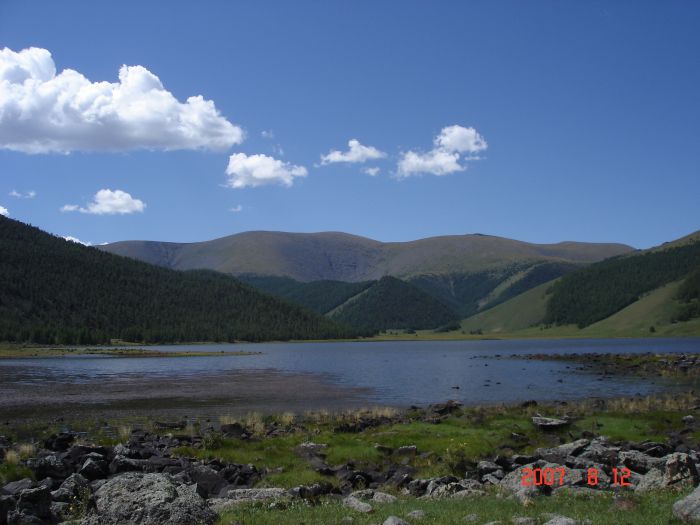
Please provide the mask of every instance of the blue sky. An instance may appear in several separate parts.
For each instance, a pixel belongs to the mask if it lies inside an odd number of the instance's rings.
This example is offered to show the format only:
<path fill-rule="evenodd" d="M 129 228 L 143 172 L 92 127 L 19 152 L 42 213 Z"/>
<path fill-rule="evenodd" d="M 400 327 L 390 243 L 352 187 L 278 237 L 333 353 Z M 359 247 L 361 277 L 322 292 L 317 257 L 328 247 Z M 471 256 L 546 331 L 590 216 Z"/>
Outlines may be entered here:
<path fill-rule="evenodd" d="M 129 78 L 148 83 L 154 74 L 174 98 L 167 110 L 188 116 L 187 98 L 200 95 L 217 109 L 197 105 L 196 115 L 208 118 L 180 132 L 147 112 L 123 121 L 107 116 L 97 123 L 80 113 L 60 137 L 42 108 L 30 110 L 27 123 L 9 111 L 8 90 L 0 95 L 0 177 L 0 204 L 11 216 L 57 234 L 97 243 L 129 239 L 199 241 L 248 230 L 343 231 L 387 241 L 401 241 L 436 235 L 479 232 L 536 242 L 571 240 L 622 242 L 644 248 L 700 229 L 700 3 L 680 1 L 569 2 L 565 1 L 341 2 L 104 2 L 5 0 L 0 4 L 0 47 L 7 62 L 28 47 L 49 50 L 58 74 L 69 68 L 90 81 L 118 83 L 121 65 L 135 66 Z M 333 149 L 342 160 L 352 138 L 384 155 L 364 162 L 320 162 Z M 453 171 L 439 175 L 419 170 L 435 154 L 447 156 Z M 460 131 L 472 146 L 449 146 L 436 141 L 445 128 Z M 404 170 L 399 167 L 411 151 L 419 162 Z M 21 90 L 16 70 L 4 74 Z M 381 169 L 374 177 L 363 171 L 369 167 Z"/>

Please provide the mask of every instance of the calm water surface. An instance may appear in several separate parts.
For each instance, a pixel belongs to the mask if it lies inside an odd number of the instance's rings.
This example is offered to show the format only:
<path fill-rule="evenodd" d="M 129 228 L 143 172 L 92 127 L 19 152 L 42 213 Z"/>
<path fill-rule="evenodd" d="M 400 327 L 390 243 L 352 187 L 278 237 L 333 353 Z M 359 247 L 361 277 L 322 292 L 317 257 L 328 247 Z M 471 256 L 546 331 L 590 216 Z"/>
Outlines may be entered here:
<path fill-rule="evenodd" d="M 114 358 L 86 356 L 13 360 L 0 360 L 0 385 L 10 388 L 14 385 L 89 384 L 149 378 L 181 378 L 182 382 L 206 375 L 273 371 L 277 373 L 310 375 L 337 386 L 366 389 L 367 403 L 403 406 L 457 399 L 467 404 L 513 402 L 525 399 L 558 400 L 598 396 L 632 395 L 686 389 L 689 385 L 663 380 L 652 381 L 629 377 L 605 377 L 594 373 L 575 371 L 573 363 L 505 359 L 513 354 L 545 353 L 550 354 L 595 352 L 611 353 L 667 352 L 700 353 L 700 338 L 658 339 L 450 341 L 315 343 L 161 346 L 149 348 L 161 351 L 253 351 L 261 354 L 246 356 L 217 356 L 158 358 Z"/>

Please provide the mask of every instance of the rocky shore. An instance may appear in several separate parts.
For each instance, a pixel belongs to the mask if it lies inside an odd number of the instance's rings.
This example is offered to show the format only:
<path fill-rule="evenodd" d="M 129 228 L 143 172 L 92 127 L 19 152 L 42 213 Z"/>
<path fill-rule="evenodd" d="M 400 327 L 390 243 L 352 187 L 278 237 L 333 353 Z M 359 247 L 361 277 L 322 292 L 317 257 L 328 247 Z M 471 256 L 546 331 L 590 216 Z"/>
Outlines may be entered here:
<path fill-rule="evenodd" d="M 281 508 L 295 501 L 335 501 L 347 511 L 347 524 L 356 516 L 372 515 L 376 507 L 404 500 L 419 502 L 429 500 L 477 500 L 496 496 L 517 501 L 525 509 L 536 500 L 565 493 L 590 497 L 603 493 L 638 494 L 666 490 L 690 491 L 700 483 L 700 448 L 695 441 L 696 423 L 692 414 L 684 418 L 682 430 L 668 432 L 666 441 L 616 441 L 586 432 L 570 432 L 568 419 L 532 415 L 529 420 L 534 430 L 546 434 L 553 446 L 533 448 L 529 453 L 506 453 L 461 463 L 462 474 L 422 478 L 413 464 L 425 453 L 418 446 L 409 443 L 395 448 L 377 445 L 383 460 L 373 464 L 353 461 L 335 465 L 328 461 L 328 443 L 305 441 L 295 446 L 293 453 L 327 481 L 288 487 L 272 487 L 266 482 L 272 471 L 259 465 L 231 463 L 220 458 L 201 459 L 185 452 L 205 449 L 223 438 L 243 444 L 258 435 L 277 436 L 286 432 L 299 432 L 298 428 L 271 425 L 256 430 L 239 423 L 224 424 L 195 433 L 183 433 L 180 423 L 161 423 L 159 431 L 133 430 L 124 442 L 110 446 L 90 444 L 84 437 L 71 432 L 52 434 L 32 450 L 21 450 L 20 445 L 0 436 L 0 464 L 11 465 L 26 475 L 0 486 L 0 525 L 51 523 L 81 523 L 87 525 L 132 523 L 151 524 L 213 524 L 222 515 L 244 505 L 260 503 Z M 700 487 L 677 501 L 672 510 L 676 518 L 688 523 L 700 523 Z M 459 408 L 458 403 L 450 402 L 414 410 L 412 415 L 437 426 Z M 360 434 L 388 419 L 406 422 L 405 413 L 372 420 L 357 420 L 355 425 L 336 425 L 334 432 Z M 517 515 L 519 525 L 571 525 L 579 522 L 564 516 L 542 516 L 538 519 Z M 418 524 L 423 517 L 419 508 L 402 516 L 392 516 L 383 521 L 385 525 Z M 477 514 L 464 517 L 483 524 Z M 533 410 L 538 407 L 526 404 L 523 409 Z M 514 434 L 515 441 L 528 439 Z"/>

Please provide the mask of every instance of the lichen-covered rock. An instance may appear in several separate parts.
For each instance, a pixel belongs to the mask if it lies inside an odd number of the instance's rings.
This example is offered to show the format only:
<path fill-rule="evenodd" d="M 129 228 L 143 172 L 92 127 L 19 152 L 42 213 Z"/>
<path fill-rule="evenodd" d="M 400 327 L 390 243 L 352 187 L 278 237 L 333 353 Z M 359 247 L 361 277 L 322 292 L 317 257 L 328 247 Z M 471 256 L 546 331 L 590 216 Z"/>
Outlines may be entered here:
<path fill-rule="evenodd" d="M 700 486 L 694 490 L 694 491 L 684 498 L 676 502 L 673 506 L 673 515 L 686 523 L 696 524 L 700 524 Z"/>
<path fill-rule="evenodd" d="M 357 512 L 364 513 L 370 513 L 374 511 L 371 505 L 362 501 L 354 496 L 349 496 L 343 500 L 343 505 Z"/>
<path fill-rule="evenodd" d="M 138 523 L 142 525 L 210 525 L 216 521 L 216 515 L 192 487 L 177 485 L 169 475 L 165 474 L 129 472 L 118 476 L 109 480 L 96 491 L 94 499 L 95 507 L 82 522 L 83 525 L 116 525 L 126 523 Z"/>
<path fill-rule="evenodd" d="M 59 488 L 51 493 L 51 498 L 55 501 L 68 503 L 75 498 L 80 498 L 91 493 L 91 489 L 88 480 L 79 474 L 72 474 L 63 482 Z"/>

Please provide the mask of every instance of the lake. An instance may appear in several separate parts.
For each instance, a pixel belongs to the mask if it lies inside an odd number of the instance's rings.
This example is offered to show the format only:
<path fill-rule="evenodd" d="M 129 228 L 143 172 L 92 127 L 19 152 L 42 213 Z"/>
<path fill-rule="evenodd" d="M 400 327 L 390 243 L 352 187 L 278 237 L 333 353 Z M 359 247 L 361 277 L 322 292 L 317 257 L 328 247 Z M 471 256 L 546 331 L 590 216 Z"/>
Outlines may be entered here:
<path fill-rule="evenodd" d="M 322 408 L 336 409 L 369 405 L 410 406 L 455 399 L 467 404 L 509 403 L 525 400 L 567 400 L 580 398 L 625 396 L 688 389 L 688 384 L 666 379 L 651 380 L 629 377 L 610 377 L 591 372 L 576 371 L 574 363 L 506 358 L 513 354 L 606 353 L 668 352 L 700 353 L 700 338 L 655 339 L 432 341 L 298 343 L 157 346 L 147 348 L 160 351 L 223 352 L 223 356 L 140 358 L 119 358 L 84 356 L 0 360 L 0 418 L 27 417 L 35 413 L 81 412 L 90 409 L 101 411 L 118 408 L 132 413 L 151 410 L 226 412 L 237 413 L 253 410 L 270 411 Z M 261 354 L 226 356 L 226 352 L 253 351 Z"/>

